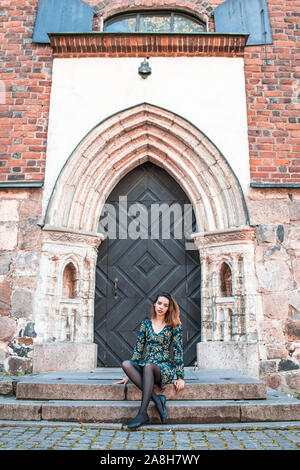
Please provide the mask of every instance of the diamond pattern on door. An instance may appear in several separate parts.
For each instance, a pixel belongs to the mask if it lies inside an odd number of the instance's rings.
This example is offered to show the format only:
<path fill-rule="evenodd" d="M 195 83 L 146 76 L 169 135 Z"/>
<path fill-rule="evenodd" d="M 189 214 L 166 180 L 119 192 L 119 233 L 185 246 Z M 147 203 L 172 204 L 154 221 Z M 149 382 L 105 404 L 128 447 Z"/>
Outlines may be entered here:
<path fill-rule="evenodd" d="M 186 366 L 193 364 L 196 359 L 196 343 L 200 341 L 200 265 L 198 250 L 185 250 L 185 241 L 182 230 L 181 240 L 173 237 L 165 240 L 163 232 L 155 239 L 151 239 L 150 214 L 152 204 L 180 204 L 183 212 L 184 204 L 190 204 L 186 195 L 172 177 L 164 170 L 150 163 L 145 163 L 127 174 L 114 189 L 107 201 L 116 208 L 119 239 L 106 238 L 99 248 L 96 272 L 94 338 L 98 346 L 98 365 L 119 367 L 122 361 L 130 358 L 134 346 L 141 321 L 150 315 L 151 305 L 158 291 L 168 291 L 174 296 L 180 308 L 184 340 L 184 361 Z M 139 203 L 148 208 L 148 238 L 125 239 L 124 210 L 119 212 L 119 196 L 127 196 L 127 213 L 132 204 Z M 162 226 L 162 217 L 158 216 L 152 223 Z M 171 234 L 179 222 L 171 219 Z M 127 215 L 127 226 L 136 218 L 132 215 Z"/>

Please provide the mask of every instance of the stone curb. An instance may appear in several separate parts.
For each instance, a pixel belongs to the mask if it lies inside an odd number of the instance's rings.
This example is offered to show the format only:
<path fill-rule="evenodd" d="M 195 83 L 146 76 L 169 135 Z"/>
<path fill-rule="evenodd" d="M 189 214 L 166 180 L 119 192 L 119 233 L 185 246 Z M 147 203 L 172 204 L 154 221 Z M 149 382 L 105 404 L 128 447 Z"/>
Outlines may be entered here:
<path fill-rule="evenodd" d="M 289 421 L 287 422 L 260 422 L 238 423 L 197 424 L 186 424 L 146 425 L 137 429 L 140 431 L 167 431 L 171 432 L 184 431 L 197 432 L 229 430 L 249 430 L 276 429 L 280 430 L 295 429 L 300 429 L 300 421 Z M 121 430 L 127 431 L 127 425 L 116 423 L 83 423 L 75 422 L 53 421 L 22 421 L 0 420 L 0 427 L 49 427 L 72 427 L 104 429 Z M 130 430 L 129 432 L 134 432 L 134 430 Z"/>

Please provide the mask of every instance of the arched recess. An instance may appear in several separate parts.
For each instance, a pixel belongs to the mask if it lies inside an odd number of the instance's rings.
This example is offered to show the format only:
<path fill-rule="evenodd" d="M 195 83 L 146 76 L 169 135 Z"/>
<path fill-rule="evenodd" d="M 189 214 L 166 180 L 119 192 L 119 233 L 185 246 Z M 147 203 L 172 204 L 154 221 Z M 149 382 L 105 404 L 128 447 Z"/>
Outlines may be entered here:
<path fill-rule="evenodd" d="M 221 153 L 201 131 L 185 119 L 169 111 L 149 104 L 143 103 L 120 112 L 108 118 L 95 127 L 81 142 L 70 156 L 59 176 L 49 202 L 44 224 L 76 230 L 83 230 L 89 232 L 96 232 L 101 211 L 106 199 L 120 179 L 132 169 L 146 161 L 150 161 L 162 167 L 174 177 L 188 196 L 194 208 L 199 231 L 204 233 L 248 225 L 247 209 L 242 191 L 238 181 L 228 163 Z"/>
<path fill-rule="evenodd" d="M 259 337 L 257 325 L 262 312 L 256 284 L 254 261 L 254 228 L 249 226 L 246 203 L 238 180 L 225 158 L 208 137 L 187 120 L 169 111 L 147 103 L 142 103 L 117 113 L 101 122 L 91 130 L 70 155 L 59 175 L 49 201 L 45 217 L 41 258 L 41 277 L 39 285 L 39 296 L 35 311 L 35 323 L 37 339 L 42 345 L 44 355 L 55 346 L 56 354 L 52 357 L 63 357 L 67 341 L 72 342 L 69 365 L 72 371 L 76 362 L 78 368 L 96 368 L 97 354 L 93 330 L 94 308 L 95 274 L 98 247 L 103 237 L 97 232 L 99 219 L 104 205 L 109 195 L 120 180 L 131 170 L 145 162 L 149 161 L 163 168 L 177 181 L 193 205 L 198 231 L 193 237 L 200 253 L 201 269 L 201 302 L 202 306 L 201 341 L 257 341 Z M 62 261 L 76 255 L 79 269 L 81 293 L 76 299 L 68 299 L 67 305 L 58 297 L 62 280 L 59 271 Z M 224 258 L 230 260 L 235 297 L 226 299 L 226 305 L 221 305 L 215 287 L 213 271 Z M 61 334 L 60 320 L 70 311 L 74 313 L 76 320 L 72 336 Z M 225 307 L 230 314 L 231 326 L 224 337 L 224 318 L 219 314 Z M 33 363 L 35 372 L 45 370 L 38 362 L 42 352 L 36 347 Z M 69 369 L 66 360 L 63 365 L 64 370 Z M 57 361 L 53 360 L 55 369 L 58 370 Z M 47 371 L 50 366 L 47 358 Z"/>
<path fill-rule="evenodd" d="M 141 3 L 141 2 L 129 0 L 113 0 L 108 2 L 98 1 L 93 7 L 95 14 L 98 15 L 104 19 L 120 13 L 142 10 L 162 10 L 166 9 L 168 10 L 186 12 L 198 17 L 208 23 L 210 17 L 212 16 L 214 9 L 210 2 L 206 0 L 191 0 L 185 3 L 175 1 L 171 2 L 168 0 L 148 0 L 146 5 Z"/>

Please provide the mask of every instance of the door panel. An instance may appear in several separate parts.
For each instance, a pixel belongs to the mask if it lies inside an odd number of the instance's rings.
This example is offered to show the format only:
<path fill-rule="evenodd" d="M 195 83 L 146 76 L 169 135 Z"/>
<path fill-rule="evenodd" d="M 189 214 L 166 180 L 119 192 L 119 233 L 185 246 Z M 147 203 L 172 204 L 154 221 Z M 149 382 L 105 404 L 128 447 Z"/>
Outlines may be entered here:
<path fill-rule="evenodd" d="M 183 215 L 184 204 L 189 204 L 188 198 L 174 179 L 164 170 L 150 163 L 145 163 L 127 174 L 112 192 L 107 201 L 115 206 L 118 228 L 121 221 L 121 231 L 117 230 L 117 234 L 125 234 L 128 224 L 136 218 L 132 215 L 127 217 L 127 212 L 123 210 L 120 221 L 119 212 L 119 196 L 126 196 L 127 210 L 133 204 L 140 203 L 147 208 L 148 220 L 145 227 L 148 231 L 148 238 L 129 239 L 105 239 L 99 248 L 96 272 L 95 307 L 95 341 L 98 345 L 98 365 L 119 367 L 122 361 L 129 358 L 135 345 L 140 324 L 143 319 L 150 316 L 151 305 L 158 291 L 167 291 L 173 294 L 180 307 L 183 328 L 184 360 L 186 366 L 191 365 L 196 359 L 196 343 L 200 341 L 200 264 L 198 250 L 185 250 L 185 240 L 182 232 L 181 240 L 174 238 L 164 239 L 162 232 L 162 214 L 154 218 L 154 226 L 160 228 L 157 239 L 151 239 L 151 204 L 179 204 Z M 171 233 L 181 220 L 171 217 Z M 195 231 L 195 221 L 192 229 Z"/>

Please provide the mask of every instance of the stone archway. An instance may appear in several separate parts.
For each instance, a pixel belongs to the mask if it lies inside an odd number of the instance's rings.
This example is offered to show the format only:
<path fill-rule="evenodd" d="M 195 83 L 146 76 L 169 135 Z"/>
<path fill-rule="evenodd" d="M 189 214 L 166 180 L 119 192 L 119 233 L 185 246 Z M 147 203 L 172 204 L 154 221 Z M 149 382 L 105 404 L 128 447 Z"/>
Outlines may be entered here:
<path fill-rule="evenodd" d="M 185 191 L 194 207 L 199 229 L 203 233 L 248 225 L 247 209 L 239 183 L 230 166 L 220 152 L 201 131 L 181 117 L 164 109 L 144 103 L 115 114 L 98 125 L 88 134 L 73 152 L 58 177 L 53 193 L 49 202 L 45 219 L 45 225 L 69 228 L 73 230 L 83 230 L 89 232 L 96 232 L 98 219 L 106 199 L 119 180 L 132 169 L 148 160 L 162 167 L 169 172 Z"/>
<path fill-rule="evenodd" d="M 129 171 L 143 163 L 149 161 L 165 169 L 180 185 L 192 203 L 199 231 L 194 237 L 199 250 L 204 276 L 202 280 L 202 297 L 204 309 L 203 338 L 212 341 L 225 339 L 215 335 L 224 316 L 214 313 L 220 311 L 217 297 L 214 293 L 214 268 L 224 256 L 230 265 L 235 267 L 232 274 L 234 290 L 233 296 L 224 308 L 231 311 L 232 335 L 230 339 L 245 341 L 249 338 L 257 342 L 257 307 L 253 255 L 254 233 L 249 223 L 245 201 L 238 181 L 223 155 L 201 131 L 181 117 L 169 111 L 146 103 L 142 103 L 113 115 L 96 126 L 79 144 L 69 158 L 58 177 L 48 205 L 43 232 L 43 240 L 40 289 L 36 314 L 36 326 L 37 336 L 33 363 L 34 370 L 44 370 L 39 358 L 48 353 L 48 371 L 52 356 L 55 369 L 59 368 L 57 358 L 68 348 L 69 359 L 64 355 L 64 370 L 68 361 L 73 370 L 78 356 L 82 357 L 82 344 L 86 350 L 78 368 L 95 367 L 96 355 L 93 340 L 93 305 L 97 248 L 101 242 L 101 234 L 97 233 L 97 226 L 104 203 L 115 186 Z M 76 278 L 76 298 L 66 299 L 61 297 L 64 267 L 71 263 L 75 270 L 72 275 Z"/>

